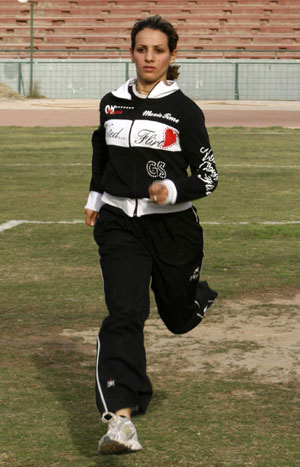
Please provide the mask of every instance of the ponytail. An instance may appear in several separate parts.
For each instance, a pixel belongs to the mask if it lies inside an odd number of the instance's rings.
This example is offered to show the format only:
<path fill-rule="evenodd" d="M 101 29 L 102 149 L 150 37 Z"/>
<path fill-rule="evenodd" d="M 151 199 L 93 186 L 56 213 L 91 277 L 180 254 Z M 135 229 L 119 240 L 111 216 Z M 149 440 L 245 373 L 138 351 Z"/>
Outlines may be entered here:
<path fill-rule="evenodd" d="M 180 73 L 179 74 L 179 70 L 180 66 L 174 65 L 170 65 L 167 72 L 167 80 L 172 80 L 172 81 L 177 79 Z"/>

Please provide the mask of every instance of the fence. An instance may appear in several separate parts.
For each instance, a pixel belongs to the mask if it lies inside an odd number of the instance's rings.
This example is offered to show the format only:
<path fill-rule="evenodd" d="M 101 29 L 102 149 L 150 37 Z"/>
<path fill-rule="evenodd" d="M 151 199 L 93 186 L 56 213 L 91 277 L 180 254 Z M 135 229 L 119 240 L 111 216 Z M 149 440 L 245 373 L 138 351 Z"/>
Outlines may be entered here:
<path fill-rule="evenodd" d="M 300 60 L 270 59 L 198 59 L 178 59 L 175 64 L 180 65 L 180 74 L 178 82 L 182 90 L 193 99 L 206 100 L 300 100 Z M 21 94 L 28 95 L 32 84 L 39 89 L 40 94 L 48 98 L 99 98 L 108 92 L 122 84 L 127 78 L 135 76 L 135 66 L 127 59 L 34 59 L 33 63 L 28 59 L 17 58 L 15 59 L 0 59 L 0 81 Z"/>

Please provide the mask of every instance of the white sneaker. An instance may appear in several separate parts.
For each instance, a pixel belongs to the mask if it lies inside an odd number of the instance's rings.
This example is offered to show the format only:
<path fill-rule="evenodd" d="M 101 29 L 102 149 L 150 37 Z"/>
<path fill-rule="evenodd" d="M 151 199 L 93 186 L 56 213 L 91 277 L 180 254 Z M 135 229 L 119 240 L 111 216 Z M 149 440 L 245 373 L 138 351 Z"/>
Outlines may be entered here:
<path fill-rule="evenodd" d="M 100 453 L 107 454 L 113 454 L 125 452 L 132 452 L 137 451 L 142 449 L 142 447 L 138 440 L 136 429 L 134 425 L 129 418 L 119 416 L 111 412 L 107 412 L 102 415 L 102 421 L 105 423 L 109 423 L 108 432 L 99 440 L 99 449 Z"/>

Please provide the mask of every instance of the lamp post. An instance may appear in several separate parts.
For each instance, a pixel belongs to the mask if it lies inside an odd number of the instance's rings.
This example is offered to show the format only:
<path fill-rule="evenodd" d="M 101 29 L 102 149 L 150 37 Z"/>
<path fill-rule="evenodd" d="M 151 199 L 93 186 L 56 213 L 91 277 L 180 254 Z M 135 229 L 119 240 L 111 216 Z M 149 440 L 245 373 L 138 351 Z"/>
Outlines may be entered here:
<path fill-rule="evenodd" d="M 33 33 L 34 15 L 34 6 L 32 1 L 30 1 L 30 96 L 32 95 L 33 87 Z M 24 4 L 28 2 L 28 0 L 18 0 L 19 3 Z"/>

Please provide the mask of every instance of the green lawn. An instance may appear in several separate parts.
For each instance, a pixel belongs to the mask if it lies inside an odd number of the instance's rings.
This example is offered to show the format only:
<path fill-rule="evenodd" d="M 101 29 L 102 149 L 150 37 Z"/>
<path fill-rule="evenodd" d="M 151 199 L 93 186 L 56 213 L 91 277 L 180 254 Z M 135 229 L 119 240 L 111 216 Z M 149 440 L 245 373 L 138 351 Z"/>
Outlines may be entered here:
<path fill-rule="evenodd" d="M 96 246 L 93 241 L 92 231 L 82 223 L 64 224 L 56 222 L 83 220 L 83 209 L 88 193 L 91 151 L 90 142 L 92 128 L 0 128 L 1 150 L 1 202 L 0 225 L 12 220 L 40 221 L 53 223 L 24 223 L 0 233 L 1 251 L 1 392 L 0 465 L 9 466 L 199 466 L 300 466 L 299 428 L 300 404 L 299 378 L 296 374 L 275 382 L 257 376 L 256 372 L 233 368 L 228 372 L 219 372 L 208 364 L 206 371 L 185 372 L 170 358 L 173 347 L 166 346 L 164 352 L 151 352 L 149 357 L 154 396 L 148 415 L 135 419 L 143 450 L 134 455 L 101 457 L 97 452 L 97 441 L 106 428 L 100 423 L 94 400 L 94 373 L 95 345 L 65 331 L 80 332 L 97 329 L 106 312 Z M 299 257 L 300 223 L 300 193 L 299 174 L 300 130 L 276 128 L 253 129 L 243 128 L 211 128 L 209 132 L 220 176 L 219 188 L 211 197 L 195 202 L 205 232 L 205 256 L 203 275 L 219 293 L 219 299 L 206 317 L 207 323 L 226 322 L 226 316 L 240 315 L 227 304 L 248 298 L 292 297 L 299 292 Z M 233 351 L 250 352 L 256 349 L 255 343 L 229 341 L 204 346 L 204 354 L 209 356 Z M 268 315 L 265 307 L 258 307 L 256 312 L 263 317 L 269 316 L 272 328 L 272 313 L 293 317 L 297 308 L 288 305 L 272 308 Z M 149 319 L 156 323 L 158 319 L 154 308 Z M 252 318 L 249 310 L 240 319 Z"/>

